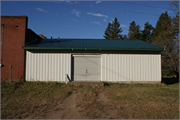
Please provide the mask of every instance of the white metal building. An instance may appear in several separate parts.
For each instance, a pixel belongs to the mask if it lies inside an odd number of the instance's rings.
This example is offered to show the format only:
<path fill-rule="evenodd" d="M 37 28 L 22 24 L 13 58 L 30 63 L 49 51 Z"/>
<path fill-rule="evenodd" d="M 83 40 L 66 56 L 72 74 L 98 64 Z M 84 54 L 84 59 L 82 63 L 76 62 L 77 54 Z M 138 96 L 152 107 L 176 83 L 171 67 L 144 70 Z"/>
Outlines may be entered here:
<path fill-rule="evenodd" d="M 68 76 L 70 81 L 98 81 L 121 82 L 161 82 L 161 53 L 164 49 L 160 47 L 143 41 L 137 40 L 117 40 L 95 39 L 44 39 L 42 40 L 34 41 L 22 47 L 26 50 L 26 70 L 25 77 L 26 81 L 54 81 L 65 82 Z"/>

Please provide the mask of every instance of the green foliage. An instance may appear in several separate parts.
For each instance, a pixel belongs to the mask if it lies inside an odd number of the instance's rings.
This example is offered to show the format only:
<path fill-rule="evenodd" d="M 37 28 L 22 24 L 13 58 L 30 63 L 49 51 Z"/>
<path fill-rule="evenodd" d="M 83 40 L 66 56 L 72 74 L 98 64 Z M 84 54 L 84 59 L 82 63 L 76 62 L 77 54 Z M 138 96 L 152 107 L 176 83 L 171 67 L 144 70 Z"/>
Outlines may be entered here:
<path fill-rule="evenodd" d="M 163 13 L 162 13 L 159 18 L 156 24 L 156 26 L 154 30 L 153 29 L 152 39 L 153 39 L 158 36 L 161 32 L 165 30 L 166 32 L 168 30 L 171 25 L 171 17 L 168 16 L 167 12 Z"/>
<path fill-rule="evenodd" d="M 142 35 L 141 36 L 141 40 L 145 41 L 150 43 L 151 41 L 152 32 L 154 29 L 152 25 L 147 22 L 144 24 L 144 30 L 141 31 Z"/>
<path fill-rule="evenodd" d="M 128 32 L 129 31 L 128 35 L 128 39 L 133 40 L 139 40 L 141 36 L 140 30 L 140 26 L 138 25 L 136 25 L 136 24 L 133 20 L 130 24 L 129 28 Z"/>
<path fill-rule="evenodd" d="M 122 29 L 120 28 L 120 24 L 117 19 L 116 16 L 114 20 L 112 23 L 109 22 L 105 32 L 105 35 L 103 35 L 104 38 L 109 39 L 122 39 L 122 35 L 119 33 L 122 33 Z"/>
<path fill-rule="evenodd" d="M 178 78 L 179 76 L 179 34 L 179 28 L 176 26 L 178 26 L 179 18 L 177 18 L 178 14 L 177 16 L 172 18 L 168 16 L 167 12 L 163 13 L 162 13 L 157 22 L 156 27 L 153 32 L 153 34 L 151 38 L 153 44 L 163 47 L 165 49 L 162 53 L 162 69 L 165 70 L 169 70 L 173 72 Z"/>
<path fill-rule="evenodd" d="M 110 39 L 111 37 L 112 32 L 111 27 L 111 23 L 109 21 L 108 26 L 106 29 L 105 34 L 103 37 L 107 38 L 105 39 Z"/>
<path fill-rule="evenodd" d="M 123 35 L 122 39 L 127 40 L 129 38 L 125 35 Z"/>
<path fill-rule="evenodd" d="M 177 14 L 174 18 L 173 16 L 171 20 L 172 22 L 172 26 L 174 30 L 175 34 L 174 32 L 175 36 L 179 36 L 179 14 Z"/>

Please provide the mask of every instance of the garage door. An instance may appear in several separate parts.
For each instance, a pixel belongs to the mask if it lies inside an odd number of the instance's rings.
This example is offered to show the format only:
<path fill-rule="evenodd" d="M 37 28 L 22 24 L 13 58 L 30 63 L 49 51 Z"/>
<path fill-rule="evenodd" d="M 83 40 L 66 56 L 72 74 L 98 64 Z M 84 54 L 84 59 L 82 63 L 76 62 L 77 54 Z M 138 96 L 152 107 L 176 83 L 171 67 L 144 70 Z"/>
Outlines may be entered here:
<path fill-rule="evenodd" d="M 101 79 L 101 56 L 74 56 L 74 81 L 100 81 Z"/>

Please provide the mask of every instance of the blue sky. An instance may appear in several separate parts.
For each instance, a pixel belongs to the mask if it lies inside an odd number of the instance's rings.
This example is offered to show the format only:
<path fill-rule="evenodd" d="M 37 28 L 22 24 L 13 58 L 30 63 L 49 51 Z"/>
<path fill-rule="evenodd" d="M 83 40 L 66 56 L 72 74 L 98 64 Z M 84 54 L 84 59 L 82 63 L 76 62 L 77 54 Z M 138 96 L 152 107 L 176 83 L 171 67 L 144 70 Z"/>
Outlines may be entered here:
<path fill-rule="evenodd" d="M 169 16 L 176 16 L 168 7 L 168 1 L 70 1 L 60 0 L 55 2 L 49 1 L 1 1 L 1 16 L 19 16 L 26 15 L 28 18 L 28 28 L 32 29 L 36 34 L 42 34 L 50 39 L 51 35 L 54 38 L 83 38 L 104 39 L 103 35 L 106 28 L 107 28 L 108 22 L 111 22 L 116 16 L 120 24 L 120 26 L 123 30 L 122 34 L 128 34 L 128 29 L 131 22 L 134 21 L 140 25 L 142 31 L 147 20 L 154 28 L 159 17 L 163 12 L 167 11 Z M 139 13 L 133 13 L 137 11 Z M 146 14 L 139 14 L 144 13 Z M 147 15 L 152 14 L 154 15 Z"/>

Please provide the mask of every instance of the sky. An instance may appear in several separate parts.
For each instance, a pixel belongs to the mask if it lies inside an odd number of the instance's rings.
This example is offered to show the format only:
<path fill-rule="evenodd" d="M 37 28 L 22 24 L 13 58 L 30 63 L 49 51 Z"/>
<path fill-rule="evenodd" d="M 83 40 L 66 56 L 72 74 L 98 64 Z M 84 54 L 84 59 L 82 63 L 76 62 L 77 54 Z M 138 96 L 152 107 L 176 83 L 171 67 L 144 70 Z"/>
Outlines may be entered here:
<path fill-rule="evenodd" d="M 117 1 L 119 0 L 113 1 L 77 1 L 59 0 L 57 1 L 1 1 L 1 16 L 19 16 L 26 15 L 28 18 L 28 28 L 32 30 L 38 34 L 42 34 L 48 38 L 59 38 L 57 37 L 64 38 L 75 38 L 98 39 L 104 39 L 103 35 L 107 27 L 108 23 L 113 21 L 116 16 L 120 24 L 120 28 L 124 31 L 120 34 L 128 34 L 129 25 L 133 20 L 138 26 L 139 24 L 142 31 L 144 28 L 144 23 L 149 22 L 154 28 L 160 15 L 166 11 L 167 11 L 169 16 L 173 17 L 175 14 L 168 6 L 168 1 Z"/>

